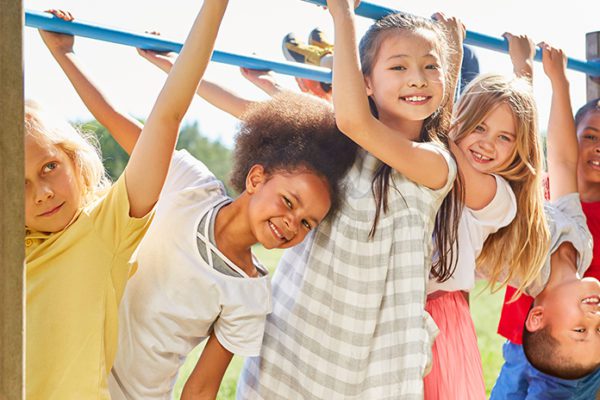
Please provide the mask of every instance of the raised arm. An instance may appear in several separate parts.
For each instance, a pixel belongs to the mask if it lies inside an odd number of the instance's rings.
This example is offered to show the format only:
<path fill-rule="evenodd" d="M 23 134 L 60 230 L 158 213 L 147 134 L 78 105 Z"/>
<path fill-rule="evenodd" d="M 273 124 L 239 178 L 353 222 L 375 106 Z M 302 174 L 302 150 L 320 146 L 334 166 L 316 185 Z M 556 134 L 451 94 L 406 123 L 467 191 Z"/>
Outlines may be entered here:
<path fill-rule="evenodd" d="M 135 217 L 144 215 L 149 212 L 157 201 L 166 177 L 176 142 L 181 122 L 189 106 L 210 59 L 219 27 L 227 5 L 228 0 L 204 0 L 201 8 L 181 52 L 166 81 L 149 116 L 131 156 L 125 171 L 125 175 L 130 203 L 130 215 Z"/>
<path fill-rule="evenodd" d="M 70 35 L 40 30 L 40 34 L 44 42 L 86 106 L 96 120 L 104 126 L 127 153 L 131 154 L 142 128 L 142 124 L 113 105 L 111 101 L 105 96 L 87 73 L 74 51 L 74 37 Z M 47 10 L 52 14 L 67 21 L 73 20 L 73 16 L 68 12 L 57 10 Z"/>
<path fill-rule="evenodd" d="M 549 121 L 547 132 L 547 158 L 548 172 L 550 179 L 550 199 L 555 200 L 564 195 L 578 191 L 577 182 L 577 170 L 578 144 L 571 106 L 568 81 L 565 74 L 566 68 L 566 55 L 561 51 L 542 42 L 543 62 L 544 71 L 550 80 L 552 88 L 552 96 Z"/>
<path fill-rule="evenodd" d="M 205 100 L 214 106 L 236 118 L 240 119 L 244 113 L 255 101 L 246 99 L 216 83 L 207 80 L 203 80 L 198 87 L 196 93 Z M 169 73 L 176 59 L 175 53 L 169 52 L 157 52 L 149 50 L 138 49 L 138 53 L 143 57 L 163 71 Z M 271 95 L 268 90 L 272 89 L 275 94 L 275 88 L 268 87 L 265 82 L 264 87 L 258 86 L 264 91 Z M 250 72 L 245 74 L 243 70 L 242 73 L 248 80 L 253 81 L 247 76 Z M 155 31 L 151 33 L 157 34 Z"/>
<path fill-rule="evenodd" d="M 418 184 L 434 189 L 439 189 L 445 185 L 448 173 L 448 166 L 442 155 L 423 144 L 411 141 L 396 130 L 389 127 L 371 114 L 364 80 L 360 67 L 356 39 L 354 7 L 359 1 L 349 0 L 328 0 L 328 7 L 333 18 L 335 29 L 335 51 L 333 71 L 333 99 L 337 126 L 341 131 L 363 148 L 388 165 Z"/>
<path fill-rule="evenodd" d="M 533 77 L 533 59 L 536 49 L 535 45 L 529 37 L 525 35 L 514 35 L 508 32 L 507 32 L 502 35 L 508 40 L 509 48 L 509 54 L 513 66 L 513 70 L 516 76 L 528 78 L 531 80 Z"/>

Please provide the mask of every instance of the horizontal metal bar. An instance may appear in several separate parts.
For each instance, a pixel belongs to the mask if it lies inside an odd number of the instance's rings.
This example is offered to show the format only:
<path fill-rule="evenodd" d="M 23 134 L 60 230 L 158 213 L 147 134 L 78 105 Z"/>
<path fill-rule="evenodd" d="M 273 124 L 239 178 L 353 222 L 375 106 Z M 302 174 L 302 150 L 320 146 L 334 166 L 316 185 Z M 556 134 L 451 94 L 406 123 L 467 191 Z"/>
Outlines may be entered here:
<path fill-rule="evenodd" d="M 467 30 L 466 34 L 465 43 L 471 45 L 505 53 L 508 53 L 508 41 L 503 38 L 498 38 Z M 362 16 L 367 18 L 378 19 L 390 14 L 400 12 L 393 9 L 361 1 L 360 6 L 355 10 L 356 15 Z M 567 59 L 567 68 L 581 72 L 593 76 L 600 76 L 600 61 L 583 61 L 571 58 Z M 323 6 L 326 6 L 326 0 L 302 0 L 304 1 Z M 538 48 L 534 59 L 537 61 L 542 61 L 542 50 Z"/>
<path fill-rule="evenodd" d="M 25 12 L 25 26 L 84 37 L 151 50 L 180 52 L 183 44 L 152 35 L 135 33 L 76 20 L 72 21 L 65 21 L 48 13 L 30 10 Z M 329 83 L 331 82 L 331 73 L 329 69 L 292 62 L 267 60 L 252 56 L 242 55 L 215 50 L 211 61 L 255 69 L 273 70 L 278 73 Z"/>

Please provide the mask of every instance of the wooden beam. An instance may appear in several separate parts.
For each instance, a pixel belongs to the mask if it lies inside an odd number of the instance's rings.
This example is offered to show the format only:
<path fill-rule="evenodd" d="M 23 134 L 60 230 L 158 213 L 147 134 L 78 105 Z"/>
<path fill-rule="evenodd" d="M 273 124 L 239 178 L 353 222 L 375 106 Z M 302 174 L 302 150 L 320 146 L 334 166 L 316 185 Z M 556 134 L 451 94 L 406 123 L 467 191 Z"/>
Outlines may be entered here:
<path fill-rule="evenodd" d="M 600 61 L 600 31 L 595 32 L 590 32 L 586 34 L 586 59 L 589 61 Z M 586 79 L 587 96 L 587 102 L 600 97 L 600 75 L 592 78 L 589 74 Z"/>
<path fill-rule="evenodd" d="M 0 399 L 24 399 L 24 225 L 24 123 L 23 46 L 23 9 L 22 0 L 2 1 L 2 10 L 0 14 L 0 85 L 2 89 L 0 96 L 0 282 Z"/>

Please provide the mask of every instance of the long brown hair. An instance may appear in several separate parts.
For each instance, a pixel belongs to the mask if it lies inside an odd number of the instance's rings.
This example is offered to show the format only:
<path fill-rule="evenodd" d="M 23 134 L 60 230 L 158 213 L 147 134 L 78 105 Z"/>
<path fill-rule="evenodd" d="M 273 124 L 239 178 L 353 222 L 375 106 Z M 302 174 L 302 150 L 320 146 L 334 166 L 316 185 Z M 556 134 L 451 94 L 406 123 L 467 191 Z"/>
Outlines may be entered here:
<path fill-rule="evenodd" d="M 375 22 L 368 30 L 360 41 L 359 50 L 363 75 L 369 76 L 372 71 L 380 46 L 388 35 L 421 30 L 433 31 L 438 39 L 435 44 L 441 59 L 442 66 L 446 64 L 448 49 L 443 28 L 435 22 L 424 18 L 402 13 L 389 15 Z M 453 246 L 457 239 L 458 225 L 464 202 L 458 174 L 452 190 L 444 200 L 437 214 L 434 229 L 434 240 L 437 253 L 437 257 L 430 272 L 440 281 L 444 281 L 450 278 L 455 269 L 458 249 Z M 434 142 L 447 149 L 449 148 L 447 134 L 450 124 L 450 109 L 446 106 L 451 99 L 453 94 L 445 89 L 445 96 L 437 111 L 424 120 L 418 139 L 419 142 Z M 376 230 L 381 213 L 388 213 L 388 191 L 393 184 L 391 172 L 392 168 L 381 161 L 372 179 L 372 189 L 376 203 L 376 213 L 369 237 L 372 238 Z M 377 109 L 373 99 L 369 98 L 372 114 L 378 117 Z M 450 82 L 450 76 L 447 68 L 443 68 L 445 76 L 445 82 Z"/>
<path fill-rule="evenodd" d="M 456 104 L 450 136 L 455 142 L 459 142 L 473 131 L 489 113 L 501 104 L 508 105 L 514 117 L 516 144 L 513 155 L 495 173 L 507 179 L 516 197 L 518 211 L 514 220 L 507 226 L 488 237 L 477 260 L 477 267 L 488 279 L 492 290 L 498 290 L 508 283 L 516 283 L 519 293 L 536 280 L 548 254 L 549 240 L 549 233 L 543 208 L 542 167 L 543 159 L 540 142 L 538 137 L 537 112 L 530 81 L 525 78 L 509 78 L 496 74 L 487 74 L 478 77 L 468 85 Z"/>

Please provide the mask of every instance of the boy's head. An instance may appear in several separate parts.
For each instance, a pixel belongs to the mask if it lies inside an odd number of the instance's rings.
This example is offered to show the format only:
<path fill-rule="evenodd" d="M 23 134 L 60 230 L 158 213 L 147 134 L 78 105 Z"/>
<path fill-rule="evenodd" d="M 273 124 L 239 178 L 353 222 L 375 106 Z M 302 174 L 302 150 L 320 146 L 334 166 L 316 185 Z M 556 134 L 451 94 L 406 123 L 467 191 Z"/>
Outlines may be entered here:
<path fill-rule="evenodd" d="M 600 366 L 600 282 L 594 278 L 583 278 L 571 277 L 545 288 L 536 298 L 528 314 L 523 333 L 523 349 L 528 360 L 535 368 L 544 373 L 564 379 L 577 379 L 589 374 Z M 563 245 L 561 250 L 554 253 L 551 260 L 553 269 L 561 262 L 571 264 L 578 254 L 573 247 Z"/>
<path fill-rule="evenodd" d="M 582 190 L 591 185 L 600 184 L 600 97 L 587 103 L 576 112 L 575 119 L 579 148 L 578 179 Z"/>

